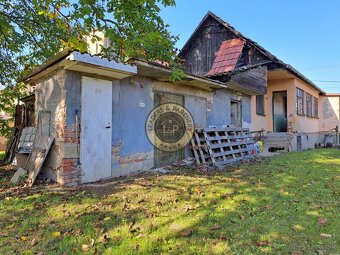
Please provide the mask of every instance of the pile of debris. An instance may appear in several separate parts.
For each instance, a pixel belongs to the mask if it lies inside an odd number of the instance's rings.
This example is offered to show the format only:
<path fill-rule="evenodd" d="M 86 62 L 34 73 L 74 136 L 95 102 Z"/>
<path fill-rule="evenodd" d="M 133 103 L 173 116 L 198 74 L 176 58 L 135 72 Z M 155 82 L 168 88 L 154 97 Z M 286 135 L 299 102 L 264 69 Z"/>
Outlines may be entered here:
<path fill-rule="evenodd" d="M 191 142 L 193 153 L 197 164 L 203 164 L 212 163 L 216 167 L 220 169 L 227 165 L 241 160 L 254 158 L 254 156 L 260 152 L 250 134 L 249 129 L 243 128 L 222 128 L 212 128 L 196 129 Z"/>
<path fill-rule="evenodd" d="M 18 144 L 14 151 L 16 152 L 17 166 L 17 170 L 13 177 L 12 176 L 11 182 L 15 184 L 20 182 L 23 178 L 28 186 L 32 186 L 36 180 L 41 170 L 43 164 L 49 152 L 54 140 L 54 138 L 50 136 L 49 125 L 44 125 L 42 124 L 44 117 L 41 117 L 45 114 L 49 115 L 49 113 L 41 113 L 37 119 L 37 127 L 26 127 L 22 129 L 21 135 L 18 140 L 17 144 Z"/>

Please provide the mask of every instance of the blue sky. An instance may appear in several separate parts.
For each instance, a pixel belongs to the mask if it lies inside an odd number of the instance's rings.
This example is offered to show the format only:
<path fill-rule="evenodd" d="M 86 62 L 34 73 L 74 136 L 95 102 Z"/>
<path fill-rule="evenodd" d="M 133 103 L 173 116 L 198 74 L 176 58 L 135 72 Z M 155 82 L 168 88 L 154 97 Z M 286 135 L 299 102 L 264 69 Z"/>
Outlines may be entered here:
<path fill-rule="evenodd" d="M 267 0 L 185 0 L 176 0 L 176 6 L 162 10 L 161 14 L 166 23 L 170 25 L 170 32 L 181 37 L 176 47 L 181 48 L 207 12 L 211 11 L 234 27 L 246 36 L 255 41 L 285 62 L 293 66 L 327 92 L 331 93 L 340 92 L 340 0 L 334 0 L 287 0 L 283 1 Z M 338 81 L 336 82 L 320 82 L 317 80 L 328 81 Z"/>

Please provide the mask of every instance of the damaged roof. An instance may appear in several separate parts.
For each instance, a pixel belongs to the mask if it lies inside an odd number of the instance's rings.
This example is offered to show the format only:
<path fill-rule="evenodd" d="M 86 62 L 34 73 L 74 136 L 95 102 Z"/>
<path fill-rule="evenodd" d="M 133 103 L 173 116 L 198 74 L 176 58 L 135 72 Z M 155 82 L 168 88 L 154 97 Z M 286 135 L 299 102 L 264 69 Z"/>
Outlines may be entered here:
<path fill-rule="evenodd" d="M 33 70 L 28 75 L 21 79 L 21 81 L 28 83 L 39 79 L 56 70 L 61 69 L 93 74 L 109 77 L 117 79 L 121 79 L 135 75 L 138 73 L 162 81 L 169 81 L 172 71 L 164 62 L 154 62 L 135 59 L 131 59 L 125 63 L 117 62 L 107 58 L 71 50 L 69 49 L 65 49 Z M 208 90 L 226 88 L 229 86 L 221 82 L 204 77 L 192 75 L 192 74 L 185 73 L 185 77 L 181 80 L 175 83 L 197 87 Z"/>
<path fill-rule="evenodd" d="M 243 41 L 252 46 L 269 59 L 274 63 L 280 65 L 284 69 L 285 69 L 297 77 L 302 80 L 321 93 L 323 94 L 327 93 L 325 92 L 309 79 L 293 67 L 291 65 L 287 64 L 268 51 L 257 43 L 244 35 L 238 31 L 232 26 L 213 13 L 209 11 L 205 16 L 184 45 L 179 55 L 180 56 L 182 52 L 186 51 L 191 45 L 191 43 L 194 39 L 199 30 L 206 20 L 210 17 L 216 20 L 220 24 L 226 28 L 238 38 Z M 209 70 L 208 76 L 211 77 L 213 76 Z"/>
<path fill-rule="evenodd" d="M 231 39 L 222 42 L 220 47 L 217 53 L 211 69 L 207 74 L 207 76 L 214 75 L 227 72 L 232 71 L 234 70 L 239 59 L 242 53 L 243 48 L 245 42 L 241 39 Z"/>

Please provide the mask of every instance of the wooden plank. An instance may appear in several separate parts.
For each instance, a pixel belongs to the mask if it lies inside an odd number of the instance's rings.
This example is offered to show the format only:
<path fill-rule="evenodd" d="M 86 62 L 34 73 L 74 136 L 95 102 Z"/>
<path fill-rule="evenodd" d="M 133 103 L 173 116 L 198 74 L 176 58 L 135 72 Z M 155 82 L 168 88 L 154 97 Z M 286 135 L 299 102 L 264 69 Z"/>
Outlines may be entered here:
<path fill-rule="evenodd" d="M 254 141 L 250 135 L 249 129 L 241 128 L 207 128 L 203 129 L 195 130 L 194 137 L 195 149 L 199 147 L 202 151 L 203 156 L 199 153 L 200 158 L 206 159 L 210 159 L 214 166 L 220 168 L 224 165 L 229 164 L 235 161 L 244 159 L 249 158 L 253 158 L 251 146 L 248 145 L 254 144 Z"/>
<path fill-rule="evenodd" d="M 223 143 L 213 144 L 211 145 L 211 149 L 215 149 L 217 148 L 224 147 L 235 146 L 239 144 L 238 142 L 233 142 L 227 143 L 229 142 L 225 142 Z"/>
<path fill-rule="evenodd" d="M 239 139 L 252 138 L 251 136 L 247 136 L 233 135 L 224 135 L 226 136 L 212 137 L 208 137 L 208 140 L 214 140 L 218 139 L 222 140 L 235 139 Z"/>
<path fill-rule="evenodd" d="M 242 152 L 246 152 L 248 150 L 246 147 L 246 151 L 242 151 L 241 148 L 242 150 L 241 145 L 239 142 L 238 147 L 241 152 L 242 159 L 244 157 L 244 153 Z M 242 130 L 239 132 L 241 132 L 241 136 L 244 136 L 244 134 Z"/>
<path fill-rule="evenodd" d="M 219 147 L 219 148 L 222 154 L 224 152 L 224 148 L 223 147 Z M 224 155 L 223 154 L 223 159 L 224 161 L 227 160 L 226 156 Z M 218 140 L 218 144 L 221 145 L 221 140 Z M 215 132 L 216 135 L 218 135 L 218 132 Z"/>
<path fill-rule="evenodd" d="M 267 67 L 256 67 L 258 68 L 251 69 L 241 73 L 236 74 L 232 76 L 231 80 L 239 86 L 241 90 L 244 89 L 244 91 L 250 92 L 250 91 L 256 94 L 263 94 L 267 93 Z"/>
<path fill-rule="evenodd" d="M 212 156 L 215 157 L 220 157 L 228 155 L 236 154 L 240 153 L 241 155 L 244 151 L 245 152 L 249 150 L 246 148 L 241 148 L 239 149 L 230 151 L 216 152 L 218 153 L 214 152 L 213 151 Z"/>
<path fill-rule="evenodd" d="M 195 144 L 194 137 L 192 137 L 191 142 L 192 148 L 197 165 L 198 164 L 202 163 L 201 162 L 197 151 L 198 149 L 198 145 Z"/>
<path fill-rule="evenodd" d="M 222 127 L 224 128 L 204 128 L 204 131 L 209 132 L 234 132 L 236 128 L 226 127 Z M 246 128 L 237 128 L 237 130 L 248 131 L 250 130 Z"/>
<path fill-rule="evenodd" d="M 207 139 L 208 137 L 207 131 L 206 133 L 203 129 L 204 138 L 205 137 L 209 153 L 210 154 L 213 165 L 216 166 L 216 160 L 213 156 L 212 158 L 212 151 L 210 147 L 211 143 L 210 144 L 210 140 Z"/>
<path fill-rule="evenodd" d="M 25 166 L 25 170 L 29 171 L 29 175 L 28 179 L 30 183 L 30 186 L 32 186 L 41 170 L 43 164 L 52 145 L 54 138 L 47 136 L 40 136 L 38 137 L 37 137 L 33 145 L 32 151 L 29 156 L 27 160 Z"/>
<path fill-rule="evenodd" d="M 200 138 L 197 132 L 194 132 L 194 133 L 196 140 L 196 141 L 198 145 L 198 150 L 201 157 L 202 163 L 205 164 L 206 162 L 205 158 L 204 153 L 201 146 L 202 145 L 200 139 Z"/>

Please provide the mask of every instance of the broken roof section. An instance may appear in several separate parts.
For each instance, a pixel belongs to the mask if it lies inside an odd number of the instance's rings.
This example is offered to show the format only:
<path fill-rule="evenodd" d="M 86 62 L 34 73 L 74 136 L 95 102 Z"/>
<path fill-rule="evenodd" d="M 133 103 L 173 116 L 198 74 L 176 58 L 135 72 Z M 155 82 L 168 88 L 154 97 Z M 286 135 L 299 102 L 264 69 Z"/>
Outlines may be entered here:
<path fill-rule="evenodd" d="M 243 48 L 245 42 L 241 39 L 233 39 L 229 40 L 223 41 L 217 53 L 211 69 L 207 74 L 207 76 L 223 73 L 229 72 L 234 70 L 239 59 L 242 53 Z"/>
<path fill-rule="evenodd" d="M 144 75 L 162 81 L 169 81 L 172 71 L 170 68 L 163 64 L 147 61 L 132 59 L 125 63 L 116 62 L 106 58 L 70 50 L 69 48 L 60 52 L 50 59 L 35 69 L 21 80 L 27 83 L 35 81 L 49 74 L 58 69 L 62 69 L 80 72 L 89 74 L 118 79 L 126 78 L 138 74 Z M 184 78 L 175 83 L 196 87 L 207 90 L 226 88 L 229 87 L 224 83 L 204 77 L 197 76 L 186 73 Z"/>
<path fill-rule="evenodd" d="M 265 56 L 271 61 L 271 64 L 276 64 L 278 67 L 275 69 L 284 69 L 286 70 L 298 78 L 302 80 L 321 93 L 321 94 L 325 94 L 325 92 L 309 79 L 293 67 L 291 65 L 287 64 L 268 51 L 257 43 L 244 35 L 238 31 L 232 26 L 213 13 L 209 11 L 202 20 L 183 47 L 179 55 L 181 57 L 182 52 L 186 51 L 190 46 L 192 42 L 195 38 L 203 25 L 208 18 L 212 18 L 215 20 L 233 34 L 237 38 L 243 40 L 247 44 L 253 47 Z M 212 77 L 215 75 L 207 74 L 208 77 Z M 249 66 L 249 70 L 255 67 L 253 66 Z M 233 71 L 234 73 L 239 69 L 234 69 Z M 267 62 L 263 65 L 268 64 Z M 216 74 L 219 75 L 221 74 Z"/>

